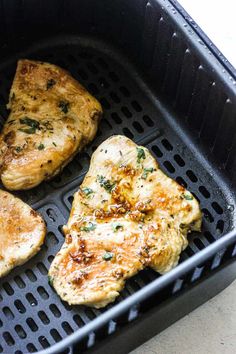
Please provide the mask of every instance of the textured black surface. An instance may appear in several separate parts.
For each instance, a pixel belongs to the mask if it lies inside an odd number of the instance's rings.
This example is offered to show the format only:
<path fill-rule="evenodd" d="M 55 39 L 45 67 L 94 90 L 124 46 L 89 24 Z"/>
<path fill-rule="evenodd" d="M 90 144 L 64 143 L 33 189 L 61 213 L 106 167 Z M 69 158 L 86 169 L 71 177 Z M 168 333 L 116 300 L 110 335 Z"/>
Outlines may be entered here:
<path fill-rule="evenodd" d="M 42 184 L 33 190 L 15 193 L 42 213 L 49 229 L 45 244 L 37 256 L 2 279 L 0 289 L 0 352 L 17 354 L 38 351 L 51 346 L 79 328 L 83 327 L 115 305 L 109 305 L 105 310 L 94 310 L 79 306 L 71 307 L 63 303 L 48 284 L 47 271 L 54 256 L 60 248 L 64 240 L 60 227 L 67 221 L 74 193 L 78 188 L 88 168 L 92 152 L 102 141 L 113 134 L 123 134 L 148 147 L 166 173 L 193 192 L 200 201 L 204 215 L 203 230 L 201 234 L 191 233 L 189 246 L 181 255 L 181 262 L 192 257 L 235 227 L 235 186 L 236 146 L 235 131 L 236 91 L 233 79 L 209 49 L 187 24 L 175 8 L 166 0 L 112 0 L 79 0 L 56 0 L 35 2 L 31 0 L 22 1 L 0 0 L 0 46 L 2 57 L 0 64 L 0 125 L 7 116 L 6 105 L 10 88 L 18 59 L 23 57 L 49 61 L 69 70 L 102 104 L 104 113 L 96 139 L 64 169 L 63 173 L 50 182 Z M 137 318 L 142 318 L 142 314 L 169 299 L 175 309 L 174 296 L 189 289 L 193 285 L 221 269 L 228 261 L 236 256 L 235 246 L 231 245 L 180 278 L 160 292 L 157 287 L 155 297 L 149 298 L 128 311 L 117 319 L 110 319 L 108 325 L 89 335 L 76 346 L 75 353 L 86 349 L 112 333 L 122 333 L 127 323 Z M 116 303 L 121 302 L 158 277 L 154 271 L 145 270 L 129 281 Z M 206 299 L 216 291 L 210 284 L 206 291 Z M 191 299 L 189 310 L 201 303 Z M 179 317 L 187 311 L 178 307 Z M 222 289 L 227 284 L 219 280 Z"/>
<path fill-rule="evenodd" d="M 32 51 L 27 57 L 49 61 L 67 69 L 97 97 L 104 107 L 104 116 L 96 139 L 82 154 L 78 154 L 61 175 L 31 191 L 16 193 L 22 198 L 40 211 L 46 221 L 48 230 L 46 241 L 39 254 L 23 266 L 18 268 L 3 280 L 0 298 L 2 313 L 0 325 L 1 344 L 0 348 L 4 353 L 11 352 L 17 353 L 45 348 L 71 333 L 96 317 L 101 311 L 77 306 L 71 307 L 63 303 L 48 284 L 47 271 L 54 256 L 60 248 L 64 239 L 60 229 L 68 217 L 74 192 L 78 187 L 88 167 L 91 154 L 101 141 L 113 134 L 124 134 L 138 142 L 146 145 L 158 160 L 163 170 L 170 176 L 193 192 L 200 201 L 204 215 L 203 234 L 191 234 L 190 244 L 180 259 L 184 260 L 200 250 L 231 229 L 233 225 L 232 214 L 229 205 L 230 192 L 219 187 L 217 180 L 209 172 L 201 160 L 201 155 L 195 155 L 182 141 L 168 123 L 169 113 L 159 101 L 153 102 L 139 81 L 114 60 L 115 53 L 105 46 L 105 53 L 99 51 L 101 43 L 82 39 L 73 39 L 67 38 L 55 44 L 54 41 L 43 44 L 39 50 Z M 118 301 L 128 296 L 158 276 L 152 271 L 147 270 L 130 280 Z M 3 92 L 4 97 L 1 103 L 1 114 L 6 117 L 5 105 L 15 68 L 15 62 L 1 66 L 0 76 L 6 88 Z M 117 58 L 123 59 L 117 53 Z M 72 43 L 67 45 L 68 40 Z"/>

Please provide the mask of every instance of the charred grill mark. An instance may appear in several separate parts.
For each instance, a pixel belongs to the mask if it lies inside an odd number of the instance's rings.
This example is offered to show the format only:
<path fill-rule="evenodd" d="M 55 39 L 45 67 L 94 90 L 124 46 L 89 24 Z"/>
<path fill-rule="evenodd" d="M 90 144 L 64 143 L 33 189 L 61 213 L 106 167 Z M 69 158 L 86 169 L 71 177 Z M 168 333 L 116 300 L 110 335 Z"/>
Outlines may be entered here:
<path fill-rule="evenodd" d="M 11 131 L 9 132 L 3 137 L 3 141 L 8 145 L 6 146 L 11 146 L 14 142 L 15 138 L 15 134 L 16 135 L 14 131 Z"/>
<path fill-rule="evenodd" d="M 74 252 L 76 253 L 72 253 L 70 252 L 69 254 L 73 261 L 80 264 L 81 263 L 83 263 L 87 265 L 91 263 L 94 257 L 94 255 L 90 252 L 86 251 L 86 244 L 84 240 L 80 240 L 80 243 L 78 251 Z"/>

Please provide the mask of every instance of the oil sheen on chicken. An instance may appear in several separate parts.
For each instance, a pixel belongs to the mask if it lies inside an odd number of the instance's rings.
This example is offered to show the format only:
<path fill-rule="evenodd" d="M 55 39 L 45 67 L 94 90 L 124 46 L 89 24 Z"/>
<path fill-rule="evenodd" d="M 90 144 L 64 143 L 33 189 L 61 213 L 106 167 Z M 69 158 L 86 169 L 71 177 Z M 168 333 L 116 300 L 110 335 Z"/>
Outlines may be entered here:
<path fill-rule="evenodd" d="M 16 266 L 24 263 L 38 252 L 44 240 L 46 232 L 46 226 L 41 216 L 30 207 L 19 199 L 7 192 L 0 190 L 0 277 L 5 275 Z"/>
<path fill-rule="evenodd" d="M 102 307 L 115 300 L 125 285 L 125 280 L 146 267 L 150 267 L 162 274 L 170 270 L 177 265 L 181 251 L 187 247 L 187 234 L 192 230 L 199 231 L 201 227 L 201 213 L 198 202 L 191 193 L 168 177 L 160 170 L 156 161 L 147 149 L 137 145 L 129 139 L 123 136 L 113 136 L 101 144 L 93 154 L 89 170 L 79 190 L 75 195 L 69 220 L 64 229 L 66 239 L 64 245 L 53 261 L 49 273 L 50 280 L 61 298 L 71 304 L 82 304 L 98 308 Z"/>
<path fill-rule="evenodd" d="M 28 60 L 19 60 L 10 95 L 8 106 L 10 114 L 0 135 L 0 176 L 5 187 L 10 190 L 30 189 L 45 180 L 50 179 L 61 171 L 75 155 L 81 149 L 94 138 L 102 111 L 99 102 L 93 97 L 66 71 L 52 64 Z"/>

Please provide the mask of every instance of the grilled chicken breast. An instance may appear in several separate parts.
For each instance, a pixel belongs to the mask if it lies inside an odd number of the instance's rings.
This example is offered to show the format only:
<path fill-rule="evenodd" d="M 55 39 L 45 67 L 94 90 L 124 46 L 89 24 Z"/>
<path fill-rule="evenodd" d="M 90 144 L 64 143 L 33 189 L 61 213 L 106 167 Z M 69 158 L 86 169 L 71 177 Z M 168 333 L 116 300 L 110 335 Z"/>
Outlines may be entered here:
<path fill-rule="evenodd" d="M 93 97 L 66 71 L 52 64 L 28 60 L 19 60 L 13 84 L 10 93 L 8 107 L 11 111 L 0 136 L 0 176 L 5 187 L 11 190 L 29 189 L 39 184 L 44 180 L 50 179 L 60 172 L 79 150 L 94 138 L 102 111 L 99 102 Z"/>
<path fill-rule="evenodd" d="M 40 215 L 37 213 L 30 207 L 19 199 L 5 191 L 0 190 L 0 277 L 4 276 L 13 268 L 24 263 L 38 252 L 44 240 L 46 232 L 46 227 L 44 222 Z"/>
<path fill-rule="evenodd" d="M 146 148 L 138 146 L 129 139 L 123 136 L 113 136 L 101 144 L 93 154 L 89 170 L 79 190 L 75 195 L 69 220 L 63 231 L 66 237 L 64 245 L 53 261 L 49 272 L 50 280 L 60 297 L 71 304 L 82 304 L 98 308 L 106 305 L 115 299 L 124 286 L 126 279 L 134 275 L 145 267 L 150 267 L 162 274 L 170 270 L 177 265 L 181 251 L 187 246 L 187 235 L 189 231 L 194 230 L 199 231 L 201 226 L 201 213 L 198 202 L 193 195 L 164 174 L 159 168 L 157 162 Z"/>

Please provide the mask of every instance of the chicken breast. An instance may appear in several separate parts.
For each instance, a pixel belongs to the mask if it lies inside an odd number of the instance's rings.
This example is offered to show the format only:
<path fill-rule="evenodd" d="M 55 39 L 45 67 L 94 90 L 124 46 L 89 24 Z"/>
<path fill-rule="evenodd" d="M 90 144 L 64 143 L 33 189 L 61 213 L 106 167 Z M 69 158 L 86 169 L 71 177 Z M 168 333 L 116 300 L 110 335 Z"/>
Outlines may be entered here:
<path fill-rule="evenodd" d="M 202 217 L 198 202 L 192 194 L 167 176 L 160 170 L 156 161 L 145 147 L 138 146 L 129 139 L 123 136 L 113 136 L 101 144 L 93 154 L 89 170 L 79 190 L 75 195 L 69 220 L 64 229 L 66 239 L 62 248 L 55 258 L 49 271 L 50 280 L 61 298 L 71 304 L 82 304 L 98 308 L 106 305 L 115 299 L 124 286 L 125 280 L 146 267 L 150 267 L 162 274 L 170 270 L 177 265 L 181 251 L 187 247 L 187 233 L 192 230 L 200 231 Z"/>
<path fill-rule="evenodd" d="M 30 207 L 19 199 L 5 191 L 0 190 L 0 277 L 2 277 L 15 267 L 24 263 L 38 252 L 44 240 L 46 232 L 46 226 L 41 216 Z"/>
<path fill-rule="evenodd" d="M 55 176 L 65 167 L 75 154 L 94 138 L 102 112 L 99 102 L 93 97 L 66 71 L 52 64 L 28 60 L 19 60 L 13 84 L 10 93 L 8 107 L 11 111 L 0 136 L 0 176 L 5 187 L 10 190 L 29 189 L 39 184 L 44 180 L 48 180 Z"/>

